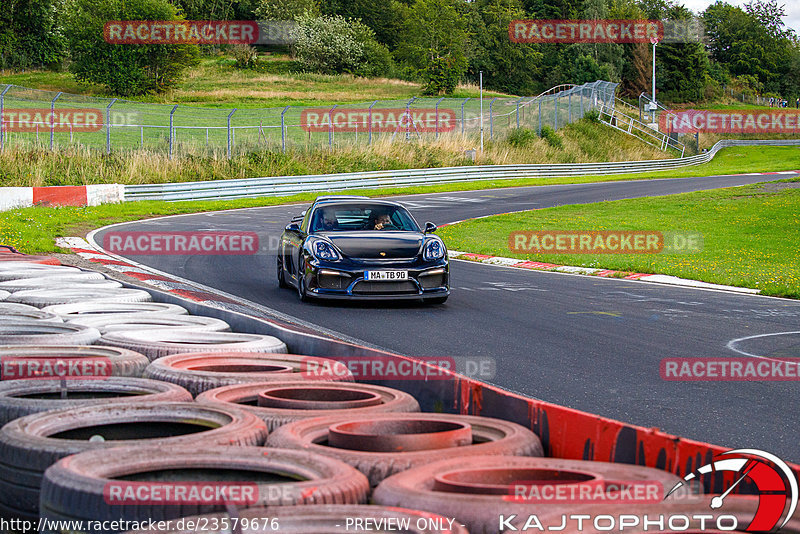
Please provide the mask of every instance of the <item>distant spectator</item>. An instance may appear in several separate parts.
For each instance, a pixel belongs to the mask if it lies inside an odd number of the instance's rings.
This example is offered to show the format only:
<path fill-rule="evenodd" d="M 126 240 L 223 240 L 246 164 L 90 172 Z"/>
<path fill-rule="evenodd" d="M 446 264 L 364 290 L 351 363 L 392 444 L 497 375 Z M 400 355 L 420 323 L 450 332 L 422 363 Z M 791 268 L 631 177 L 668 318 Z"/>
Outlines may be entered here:
<path fill-rule="evenodd" d="M 796 100 L 796 109 L 800 109 L 800 98 L 799 96 Z"/>

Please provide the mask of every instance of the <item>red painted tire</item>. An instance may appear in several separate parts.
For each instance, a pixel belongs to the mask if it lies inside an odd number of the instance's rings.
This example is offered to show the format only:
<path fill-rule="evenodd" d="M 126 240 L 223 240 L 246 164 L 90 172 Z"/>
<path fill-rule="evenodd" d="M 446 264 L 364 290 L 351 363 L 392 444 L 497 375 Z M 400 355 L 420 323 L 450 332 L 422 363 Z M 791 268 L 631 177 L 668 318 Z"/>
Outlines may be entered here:
<path fill-rule="evenodd" d="M 533 432 L 517 424 L 498 419 L 476 416 L 431 413 L 409 414 L 392 414 L 332 416 L 302 420 L 279 427 L 268 438 L 267 445 L 271 447 L 301 449 L 338 458 L 363 471 L 374 487 L 385 478 L 399 472 L 443 459 L 457 457 L 463 462 L 472 461 L 470 457 L 481 455 L 526 456 L 542 456 L 543 452 L 540 440 Z"/>
<path fill-rule="evenodd" d="M 270 431 L 290 422 L 322 416 L 349 415 L 357 415 L 379 413 L 408 413 L 419 412 L 420 408 L 418 402 L 409 394 L 392 388 L 358 383 L 302 382 L 261 383 L 232 385 L 206 391 L 197 397 L 197 403 L 219 404 L 235 404 L 255 414 L 265 421 Z"/>
<path fill-rule="evenodd" d="M 144 377 L 171 382 L 182 386 L 196 396 L 205 391 L 225 386 L 237 384 L 295 380 L 324 380 L 353 382 L 353 376 L 343 363 L 324 358 L 289 354 L 272 353 L 270 354 L 258 353 L 197 352 L 189 354 L 176 354 L 157 359 L 148 366 L 144 373 Z M 325 372 L 303 373 L 310 361 L 320 369 L 330 369 L 329 373 Z"/>
<path fill-rule="evenodd" d="M 272 336 L 253 334 L 222 332 L 192 332 L 164 329 L 159 330 L 152 330 L 113 332 L 103 335 L 97 343 L 101 345 L 114 346 L 143 353 L 152 361 L 171 354 L 194 353 L 207 351 L 226 352 L 287 353 L 287 346 L 280 340 Z"/>
<path fill-rule="evenodd" d="M 55 378 L 60 376 L 56 371 L 58 366 L 73 363 L 79 365 L 81 373 L 85 362 L 93 372 L 92 376 L 109 377 L 107 376 L 141 377 L 149 361 L 144 355 L 136 352 L 112 347 L 56 345 L 20 345 L 18 346 L 0 346 L 0 380 L 13 380 L 29 378 Z M 80 377 L 86 378 L 87 374 L 79 374 Z M 45 368 L 50 370 L 50 374 L 44 371 Z"/>
<path fill-rule="evenodd" d="M 473 534 L 499 533 L 500 516 L 516 516 L 508 524 L 522 531 L 528 519 L 533 513 L 543 522 L 559 526 L 557 519 L 563 514 L 584 513 L 584 509 L 593 506 L 571 499 L 530 499 L 532 494 L 523 492 L 524 499 L 515 500 L 516 482 L 541 492 L 543 481 L 550 482 L 550 486 L 571 487 L 578 493 L 581 486 L 590 491 L 607 486 L 610 481 L 625 482 L 652 482 L 662 493 L 653 496 L 644 491 L 644 496 L 653 497 L 657 507 L 666 492 L 680 480 L 676 475 L 660 470 L 627 464 L 545 458 L 527 458 L 496 456 L 477 456 L 467 460 L 456 458 L 439 461 L 404 471 L 383 480 L 374 491 L 372 499 L 377 504 L 390 506 L 401 505 L 428 511 L 455 518 Z M 638 508 L 643 504 L 625 504 L 624 509 Z M 614 501 L 613 505 L 619 509 L 621 503 Z M 509 496 L 509 485 L 513 488 Z"/>
<path fill-rule="evenodd" d="M 14 420 L 0 429 L 0 505 L 26 516 L 37 513 L 42 475 L 47 468 L 63 457 L 89 450 L 114 448 L 121 445 L 158 447 L 167 453 L 181 447 L 190 447 L 196 450 L 215 445 L 255 446 L 263 443 L 267 434 L 266 425 L 254 415 L 238 408 L 203 405 L 186 402 L 144 402 L 132 403 L 118 402 L 43 412 Z M 95 440 L 93 436 L 104 436 L 107 440 Z"/>
<path fill-rule="evenodd" d="M 331 504 L 364 504 L 367 500 L 369 485 L 363 474 L 341 461 L 307 452 L 256 447 L 189 447 L 175 449 L 164 455 L 162 449 L 151 447 L 117 447 L 113 451 L 93 450 L 63 458 L 46 470 L 43 478 L 40 504 L 42 515 L 68 516 L 86 521 L 108 521 L 121 520 L 141 522 L 175 519 L 188 515 L 226 511 L 226 506 L 219 494 L 223 491 L 234 498 L 237 508 Z M 178 498 L 166 503 L 147 498 L 158 493 L 164 495 L 168 485 L 178 483 L 186 490 L 195 490 L 200 498 L 193 503 L 187 498 Z"/>
<path fill-rule="evenodd" d="M 101 379 L 65 380 L 62 394 L 62 381 L 58 379 L 32 380 L 8 380 L 0 382 L 0 426 L 21 417 L 50 410 L 62 409 L 113 402 L 192 402 L 192 395 L 183 388 L 174 384 L 140 378 L 122 377 L 107 377 Z"/>
<path fill-rule="evenodd" d="M 243 526 L 241 534 L 255 534 L 269 532 L 278 532 L 282 534 L 302 534 L 370 532 L 396 532 L 404 534 L 469 534 L 466 529 L 455 522 L 451 525 L 446 518 L 437 515 L 404 508 L 385 507 L 372 505 L 311 505 L 299 507 L 283 507 L 255 508 L 243 510 L 239 513 L 239 523 Z M 186 518 L 184 524 L 191 522 L 195 525 L 208 525 L 207 534 L 218 534 L 229 533 L 233 521 L 227 513 L 220 513 Z M 170 530 L 145 530 L 131 531 L 126 534 L 189 534 L 195 530 L 177 529 Z M 365 530 L 354 528 L 355 521 L 370 519 L 370 528 Z M 392 521 L 392 528 L 388 530 L 375 527 L 381 520 Z M 221 528 L 212 528 L 216 523 Z M 436 528 L 441 524 L 445 528 Z M 352 522 L 348 527 L 348 519 Z"/>
<path fill-rule="evenodd" d="M 0 265 L 6 264 L 10 267 L 18 265 L 37 265 L 60 266 L 61 262 L 57 258 L 48 256 L 33 256 L 10 253 L 0 254 Z"/>

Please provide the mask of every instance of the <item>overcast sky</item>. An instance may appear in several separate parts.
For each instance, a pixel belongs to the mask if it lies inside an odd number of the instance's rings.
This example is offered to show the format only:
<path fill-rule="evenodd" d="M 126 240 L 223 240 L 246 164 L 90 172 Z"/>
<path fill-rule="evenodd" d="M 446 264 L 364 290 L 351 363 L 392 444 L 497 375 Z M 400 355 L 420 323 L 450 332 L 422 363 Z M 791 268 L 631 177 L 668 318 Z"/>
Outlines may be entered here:
<path fill-rule="evenodd" d="M 779 0 L 777 4 L 783 5 L 786 16 L 784 19 L 786 26 L 794 29 L 796 33 L 800 34 L 800 1 L 796 0 Z M 713 3 L 713 0 L 680 0 L 678 1 L 691 10 L 698 14 L 706 9 L 709 5 Z M 746 0 L 725 0 L 730 4 L 742 7 L 746 2 Z"/>

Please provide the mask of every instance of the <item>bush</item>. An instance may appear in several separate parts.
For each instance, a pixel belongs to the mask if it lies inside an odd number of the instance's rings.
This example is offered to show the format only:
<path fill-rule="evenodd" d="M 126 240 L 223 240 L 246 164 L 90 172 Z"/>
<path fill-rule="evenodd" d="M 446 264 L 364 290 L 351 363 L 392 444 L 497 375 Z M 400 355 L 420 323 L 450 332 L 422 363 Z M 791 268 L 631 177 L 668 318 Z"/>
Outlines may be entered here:
<path fill-rule="evenodd" d="M 103 38 L 104 22 L 115 20 L 182 20 L 177 14 L 176 8 L 167 0 L 74 0 L 72 8 L 67 16 L 67 31 L 71 59 L 70 69 L 79 82 L 101 84 L 114 94 L 125 96 L 162 92 L 177 84 L 184 69 L 197 62 L 198 49 L 197 45 L 113 44 L 107 43 Z"/>
<path fill-rule="evenodd" d="M 462 58 L 451 57 L 436 57 L 431 59 L 429 63 L 422 71 L 422 75 L 425 81 L 422 91 L 423 95 L 429 95 L 452 94 L 457 86 L 458 82 L 466 69 L 465 62 Z"/>
<path fill-rule="evenodd" d="M 348 19 L 336 15 L 330 16 L 316 17 L 307 12 L 299 18 L 297 28 L 291 32 L 294 38 L 293 51 L 299 62 L 308 70 L 325 74 L 351 73 L 357 75 L 374 76 L 380 74 L 384 75 L 391 69 L 391 57 L 387 48 L 376 41 L 372 30 L 356 20 Z"/>
<path fill-rule="evenodd" d="M 563 149 L 563 144 L 562 139 L 558 135 L 556 131 L 549 126 L 543 126 L 541 132 L 541 137 L 546 140 L 548 144 L 554 148 L 559 149 Z"/>
<path fill-rule="evenodd" d="M 255 12 L 256 17 L 260 20 L 285 21 L 293 21 L 298 20 L 306 13 L 317 14 L 319 9 L 316 0 L 261 0 Z"/>
<path fill-rule="evenodd" d="M 253 69 L 257 67 L 258 63 L 258 54 L 255 48 L 249 45 L 243 44 L 237 44 L 232 47 L 232 54 L 235 60 L 234 67 L 240 69 Z"/>
<path fill-rule="evenodd" d="M 60 17 L 65 8 L 63 0 L 18 0 L 4 3 L 0 12 L 0 68 L 17 68 L 51 66 L 59 64 L 65 55 L 65 43 Z"/>
<path fill-rule="evenodd" d="M 534 141 L 538 137 L 535 131 L 524 128 L 514 128 L 509 133 L 507 137 L 507 142 L 511 145 L 517 147 L 522 147 L 527 145 Z"/>
<path fill-rule="evenodd" d="M 589 122 L 596 123 L 600 123 L 600 112 L 596 109 L 591 109 L 584 113 L 583 119 Z"/>

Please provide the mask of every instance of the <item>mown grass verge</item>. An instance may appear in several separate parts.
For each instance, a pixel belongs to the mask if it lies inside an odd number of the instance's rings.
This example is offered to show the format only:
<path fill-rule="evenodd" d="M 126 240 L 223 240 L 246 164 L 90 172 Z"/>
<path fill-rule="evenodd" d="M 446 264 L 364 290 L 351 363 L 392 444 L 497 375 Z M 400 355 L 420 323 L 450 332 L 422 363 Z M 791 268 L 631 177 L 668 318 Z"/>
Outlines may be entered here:
<path fill-rule="evenodd" d="M 800 181 L 782 181 L 764 184 L 667 196 L 550 208 L 473 220 L 440 229 L 440 234 L 451 249 L 551 263 L 649 273 L 660 273 L 713 283 L 760 289 L 766 295 L 800 298 L 800 264 L 797 260 L 797 252 L 800 248 Z M 700 233 L 703 237 L 703 249 L 694 253 L 672 254 L 515 254 L 510 251 L 508 240 L 511 231 L 548 230 L 638 230 Z"/>

